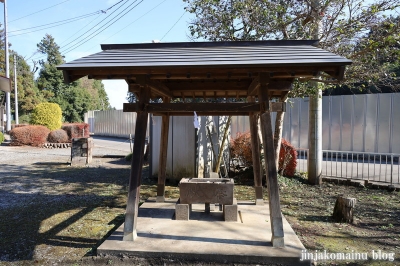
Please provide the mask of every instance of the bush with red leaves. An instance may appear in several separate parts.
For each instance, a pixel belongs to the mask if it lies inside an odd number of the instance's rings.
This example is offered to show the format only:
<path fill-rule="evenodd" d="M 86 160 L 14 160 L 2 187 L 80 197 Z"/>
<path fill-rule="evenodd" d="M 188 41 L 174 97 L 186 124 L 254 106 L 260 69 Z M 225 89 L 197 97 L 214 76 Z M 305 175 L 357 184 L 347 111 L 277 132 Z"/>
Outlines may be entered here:
<path fill-rule="evenodd" d="M 250 132 L 248 132 L 242 133 L 238 132 L 236 138 L 232 139 L 230 145 L 230 151 L 232 159 L 236 159 L 243 165 L 247 167 L 252 166 L 252 158 L 251 139 Z"/>
<path fill-rule="evenodd" d="M 236 138 L 231 140 L 230 149 L 232 159 L 238 159 L 241 164 L 246 167 L 252 166 L 253 162 L 252 159 L 251 138 L 250 131 L 245 133 L 238 133 Z M 279 157 L 279 168 L 278 170 L 281 175 L 288 176 L 294 176 L 297 164 L 297 152 L 295 148 L 286 140 L 282 139 L 280 152 Z"/>
<path fill-rule="evenodd" d="M 72 138 L 87 138 L 90 136 L 89 133 L 89 124 L 85 123 L 70 123 L 62 125 L 62 129 L 67 132 L 67 134 L 70 142 Z"/>
<path fill-rule="evenodd" d="M 30 124 L 12 124 L 11 126 L 11 130 L 12 129 L 19 127 L 27 126 Z"/>
<path fill-rule="evenodd" d="M 43 126 L 35 125 L 31 125 L 29 126 L 17 127 L 10 131 L 11 143 L 11 145 L 17 146 L 26 145 L 36 146 L 40 146 L 46 143 L 48 135 L 49 135 L 50 131 L 47 127 Z"/>
<path fill-rule="evenodd" d="M 50 143 L 65 143 L 69 142 L 69 138 L 67 133 L 65 130 L 61 129 L 56 129 L 58 130 L 54 130 L 49 133 L 47 140 Z"/>
<path fill-rule="evenodd" d="M 281 147 L 279 155 L 279 168 L 278 170 L 281 175 L 286 176 L 294 176 L 296 170 L 297 162 L 297 152 L 296 150 L 291 143 L 286 140 L 282 138 Z"/>

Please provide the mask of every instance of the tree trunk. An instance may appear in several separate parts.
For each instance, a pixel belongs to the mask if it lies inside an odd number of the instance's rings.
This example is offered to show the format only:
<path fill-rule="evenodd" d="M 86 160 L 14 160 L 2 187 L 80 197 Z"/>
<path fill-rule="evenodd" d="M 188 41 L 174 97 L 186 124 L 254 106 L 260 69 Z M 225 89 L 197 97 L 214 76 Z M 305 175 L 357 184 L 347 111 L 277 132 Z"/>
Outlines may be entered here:
<path fill-rule="evenodd" d="M 335 205 L 333 213 L 333 217 L 336 222 L 340 222 L 353 223 L 353 207 L 354 209 L 356 203 L 356 199 L 354 198 L 350 198 L 343 196 L 345 195 L 340 195 L 337 199 Z"/>
<path fill-rule="evenodd" d="M 274 143 L 275 161 L 277 170 L 279 171 L 279 156 L 282 138 L 283 126 L 283 124 L 285 112 L 281 111 L 277 112 L 275 124 L 274 139 Z M 286 103 L 288 97 L 288 93 L 285 94 L 285 95 L 281 97 L 281 101 Z"/>
<path fill-rule="evenodd" d="M 219 170 L 223 154 L 223 148 L 225 144 L 225 142 L 227 138 L 228 133 L 230 124 L 231 124 L 231 120 L 232 116 L 229 116 L 224 129 L 224 133 L 223 138 L 220 145 L 219 150 L 219 152 L 216 165 L 215 166 L 215 172 L 218 173 L 219 173 Z"/>
<path fill-rule="evenodd" d="M 261 127 L 260 116 L 259 114 L 257 118 L 258 128 L 258 134 L 257 134 L 259 139 L 259 143 L 261 144 L 260 150 L 260 154 L 264 154 L 262 152 L 263 142 L 261 130 Z M 264 169 L 267 169 L 267 164 L 265 164 L 265 158 L 263 159 L 260 158 L 261 163 L 262 167 L 261 174 L 265 174 L 263 172 Z"/>

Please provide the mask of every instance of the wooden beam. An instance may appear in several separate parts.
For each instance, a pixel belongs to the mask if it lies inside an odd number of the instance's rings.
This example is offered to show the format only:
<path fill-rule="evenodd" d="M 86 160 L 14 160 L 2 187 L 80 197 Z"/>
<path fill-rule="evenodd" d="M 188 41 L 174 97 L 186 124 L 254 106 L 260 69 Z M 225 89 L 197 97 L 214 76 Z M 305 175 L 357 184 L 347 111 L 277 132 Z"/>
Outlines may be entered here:
<path fill-rule="evenodd" d="M 168 113 L 191 112 L 229 112 L 260 112 L 260 107 L 258 103 L 223 103 L 219 104 L 213 103 L 150 103 L 145 105 L 145 110 L 150 113 Z M 136 103 L 124 103 L 123 110 L 125 112 L 136 112 L 141 111 L 141 106 Z"/>
<path fill-rule="evenodd" d="M 258 113 L 266 108 L 259 103 L 254 103 L 221 103 L 217 104 L 213 103 L 150 103 L 143 105 L 138 104 L 140 103 L 123 103 L 123 112 L 138 112 L 145 111 L 149 113 L 166 114 L 180 115 L 180 113 L 189 113 L 195 111 L 201 113 L 221 113 L 250 112 Z M 270 102 L 268 105 L 269 111 L 272 112 L 285 111 L 286 107 L 285 103 L 281 102 Z"/>
<path fill-rule="evenodd" d="M 215 81 L 209 80 L 192 80 L 170 81 L 166 81 L 165 83 L 170 89 L 174 93 L 184 91 L 182 92 L 193 91 L 217 91 L 224 92 L 228 90 L 234 91 L 241 90 L 246 91 L 250 83 L 250 80 L 246 79 L 247 80 L 213 80 Z"/>
<path fill-rule="evenodd" d="M 203 111 L 197 112 L 196 110 L 197 115 L 200 116 L 248 116 L 249 112 L 245 111 L 234 111 L 228 112 L 230 111 L 219 112 L 207 111 Z M 162 116 L 167 114 L 173 116 L 193 116 L 193 112 L 177 112 L 173 113 L 163 112 L 153 112 L 155 113 L 151 113 L 155 116 Z"/>
<path fill-rule="evenodd" d="M 68 84 L 72 81 L 70 81 L 70 77 L 68 71 L 64 70 L 62 71 L 63 75 L 64 83 Z"/>
<path fill-rule="evenodd" d="M 266 167 L 268 195 L 269 199 L 269 206 L 272 238 L 271 240 L 273 247 L 284 247 L 284 237 L 283 226 L 279 195 L 279 189 L 277 177 L 277 171 L 275 163 L 274 145 L 270 112 L 267 108 L 264 113 L 261 114 L 261 128 L 263 141 L 263 145 Z M 268 102 L 268 90 L 269 76 L 263 73 L 260 77 L 259 100 L 261 102 Z"/>
<path fill-rule="evenodd" d="M 63 73 L 64 83 L 68 84 L 77 80 L 87 75 L 71 75 L 69 71 L 63 70 Z"/>
<path fill-rule="evenodd" d="M 162 117 L 161 134 L 160 144 L 159 163 L 158 180 L 157 189 L 157 197 L 156 201 L 159 202 L 164 202 L 165 200 L 165 193 L 166 171 L 167 162 L 168 140 L 169 128 L 170 116 L 168 115 L 163 115 Z M 163 100 L 164 103 L 169 103 L 170 99 L 171 98 L 164 97 Z"/>
<path fill-rule="evenodd" d="M 251 96 L 256 94 L 257 91 L 260 85 L 260 81 L 258 77 L 254 78 L 252 82 L 248 88 L 248 90 L 247 95 Z"/>
<path fill-rule="evenodd" d="M 341 68 L 340 66 L 336 74 L 336 78 L 340 81 L 344 79 L 345 68 L 346 68 L 345 66 L 341 66 Z"/>
<path fill-rule="evenodd" d="M 125 217 L 124 230 L 123 241 L 133 241 L 137 238 L 137 234 L 136 227 L 137 229 L 138 212 L 140 197 L 140 192 L 142 168 L 143 164 L 144 150 L 146 135 L 148 120 L 148 112 L 139 112 L 137 116 L 136 124 L 135 128 L 134 145 L 132 157 L 131 162 L 131 168 L 129 184 L 128 198 Z M 139 100 L 139 104 L 143 106 L 149 101 L 150 90 L 144 87 L 140 93 L 141 97 Z"/>
<path fill-rule="evenodd" d="M 255 187 L 256 205 L 263 205 L 263 197 L 262 176 L 261 166 L 260 145 L 258 135 L 258 131 L 257 114 L 253 113 L 249 113 L 251 141 L 251 146 L 253 163 L 254 185 Z M 248 98 L 248 102 L 255 102 L 255 98 L 250 96 Z"/>
<path fill-rule="evenodd" d="M 292 84 L 294 80 L 293 78 L 283 80 L 277 79 L 276 79 L 274 75 L 274 78 L 269 80 L 268 86 L 268 90 L 271 91 L 275 91 L 273 92 L 279 91 L 283 92 L 290 91 L 292 88 Z M 253 80 L 253 81 L 250 85 L 247 91 L 248 95 L 249 96 L 253 96 L 257 95 L 259 86 L 260 86 L 260 78 L 258 77 Z"/>
<path fill-rule="evenodd" d="M 156 80 L 151 80 L 149 75 L 139 75 L 135 77 L 136 79 L 135 83 L 140 86 L 149 86 L 154 94 L 158 96 L 158 95 L 162 97 L 172 97 L 172 95 L 169 88 L 164 84 Z"/>
<path fill-rule="evenodd" d="M 136 75 L 149 75 L 151 79 L 187 79 L 187 73 L 191 72 L 190 79 L 207 79 L 207 73 L 211 73 L 211 79 L 223 80 L 232 79 L 230 80 L 249 78 L 248 73 L 254 73 L 263 72 L 273 73 L 273 78 L 304 77 L 309 77 L 314 76 L 313 73 L 321 71 L 328 72 L 336 71 L 340 65 L 332 66 L 294 66 L 286 67 L 282 66 L 274 67 L 243 67 L 227 68 L 215 67 L 217 68 L 205 67 L 197 68 L 193 67 L 189 68 L 153 67 L 142 67 L 138 68 L 132 67 L 113 67 L 101 68 L 91 67 L 79 69 L 64 69 L 71 76 L 77 76 L 82 77 L 90 74 L 95 79 L 106 79 L 110 77 L 113 79 L 130 79 Z M 296 76 L 291 76 L 293 72 Z"/>
<path fill-rule="evenodd" d="M 132 93 L 140 92 L 141 88 L 141 86 L 137 84 L 130 84 L 132 83 L 128 84 L 128 91 Z"/>
<path fill-rule="evenodd" d="M 172 97 L 171 91 L 170 90 L 165 84 L 160 82 L 156 80 L 149 80 L 147 83 L 155 94 L 159 95 L 162 97 L 168 97 L 168 98 Z"/>

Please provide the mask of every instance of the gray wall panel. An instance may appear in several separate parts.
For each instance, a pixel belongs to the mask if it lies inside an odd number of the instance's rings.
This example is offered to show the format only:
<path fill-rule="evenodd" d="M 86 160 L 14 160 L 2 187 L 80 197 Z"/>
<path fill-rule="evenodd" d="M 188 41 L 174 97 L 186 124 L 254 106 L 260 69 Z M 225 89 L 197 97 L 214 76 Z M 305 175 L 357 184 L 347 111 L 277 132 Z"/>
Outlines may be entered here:
<path fill-rule="evenodd" d="M 341 110 L 342 118 L 342 126 L 341 131 L 342 141 L 341 150 L 344 151 L 351 151 L 352 149 L 352 141 L 353 111 L 353 98 L 352 96 L 348 97 L 339 96 L 342 98 L 342 112 Z"/>
<path fill-rule="evenodd" d="M 353 125 L 352 132 L 353 146 L 352 150 L 360 151 L 364 151 L 364 122 L 365 108 L 364 103 L 365 99 L 365 95 L 354 95 L 353 98 Z"/>
<path fill-rule="evenodd" d="M 193 123 L 193 117 L 174 117 L 173 122 L 171 125 L 173 129 L 173 134 L 172 138 L 173 144 L 173 179 L 177 180 L 176 179 L 184 177 L 195 177 L 195 168 L 194 170 L 195 162 L 195 129 Z"/>
<path fill-rule="evenodd" d="M 378 152 L 376 143 L 377 137 L 376 133 L 377 129 L 377 107 L 378 99 L 376 95 L 368 94 L 370 95 L 364 95 L 366 96 L 366 100 L 365 119 L 365 138 L 364 142 L 365 152 Z"/>
<path fill-rule="evenodd" d="M 127 112 L 125 113 L 120 110 L 108 110 L 104 111 L 94 111 L 94 127 L 92 132 L 96 135 L 109 136 L 128 138 L 130 133 L 134 136 L 135 125 L 136 121 L 136 113 L 132 112 Z M 149 136 L 149 129 L 147 129 L 147 136 Z"/>
<path fill-rule="evenodd" d="M 330 97 L 323 97 L 322 102 L 322 113 L 325 114 L 325 119 L 322 119 L 322 140 L 323 138 L 322 145 L 322 149 L 325 150 L 329 150 L 330 148 L 330 141 L 331 137 L 330 126 L 330 103 L 331 105 Z"/>
<path fill-rule="evenodd" d="M 285 117 L 284 119 L 284 123 L 283 134 L 287 140 L 289 140 L 296 148 L 299 144 L 298 138 L 299 134 L 299 118 L 298 114 L 299 106 L 299 99 L 288 99 Z"/>
<path fill-rule="evenodd" d="M 397 94 L 392 94 L 393 99 L 392 100 L 392 120 L 391 118 L 392 124 L 392 139 L 391 148 L 393 153 L 400 153 L 400 93 L 395 93 Z"/>
<path fill-rule="evenodd" d="M 157 176 L 159 171 L 159 156 L 161 141 L 160 143 L 161 137 L 162 116 L 153 116 L 150 122 L 152 123 L 153 130 L 152 131 L 152 136 L 151 143 L 152 141 L 151 150 L 152 152 L 151 157 L 152 167 L 152 171 L 151 176 Z M 173 173 L 174 165 L 172 165 L 182 159 L 179 154 L 174 153 L 176 146 L 174 142 L 172 137 L 175 133 L 173 127 L 174 123 L 179 123 L 182 117 L 170 117 L 170 121 L 168 137 L 167 165 L 166 174 L 168 179 L 169 178 L 173 177 Z"/>
<path fill-rule="evenodd" d="M 378 117 L 377 121 L 378 125 L 378 141 L 377 143 L 378 147 L 378 151 L 376 152 L 386 152 L 390 151 L 390 147 L 389 143 L 390 137 L 390 127 L 389 118 L 391 114 L 390 107 L 391 109 L 390 101 L 391 103 L 391 94 L 378 94 L 379 103 L 378 104 Z"/>
<path fill-rule="evenodd" d="M 231 135 L 232 137 L 236 137 L 237 133 L 243 133 L 249 131 L 249 120 L 248 116 L 234 116 L 232 117 L 231 126 Z"/>
<path fill-rule="evenodd" d="M 331 107 L 330 111 L 331 117 L 330 115 L 331 120 L 330 124 L 331 142 L 330 149 L 333 150 L 340 150 L 341 142 L 341 97 L 339 96 L 333 96 L 329 97 L 331 100 Z M 325 119 L 326 115 L 327 114 L 323 113 L 323 119 Z M 323 143 L 327 140 L 323 139 Z"/>
<path fill-rule="evenodd" d="M 295 135 L 294 132 L 295 131 L 297 132 L 298 128 L 298 122 L 296 125 L 292 123 L 292 117 L 291 119 L 292 111 L 287 111 L 284 116 L 283 129 L 283 134 L 284 138 L 288 140 L 289 142 L 293 143 L 294 136 L 297 136 L 297 133 Z M 287 103 L 287 110 L 292 108 L 290 104 L 291 103 Z"/>
<path fill-rule="evenodd" d="M 298 114 L 300 122 L 299 139 L 299 148 L 308 148 L 308 143 L 309 133 L 308 135 L 309 119 L 308 113 L 309 100 L 308 98 L 304 98 L 299 100 L 300 104 L 300 108 Z"/>

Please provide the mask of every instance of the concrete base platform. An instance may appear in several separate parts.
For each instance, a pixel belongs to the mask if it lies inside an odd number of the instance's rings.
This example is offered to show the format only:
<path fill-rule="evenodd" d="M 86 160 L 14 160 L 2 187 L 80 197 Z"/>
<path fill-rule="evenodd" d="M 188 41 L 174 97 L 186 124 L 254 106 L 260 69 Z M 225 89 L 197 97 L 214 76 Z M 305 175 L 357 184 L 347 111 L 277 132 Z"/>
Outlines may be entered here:
<path fill-rule="evenodd" d="M 156 202 L 156 198 L 151 198 L 140 207 L 137 230 L 138 237 L 134 242 L 122 241 L 123 233 L 123 225 L 116 230 L 97 250 L 98 255 L 129 255 L 141 257 L 158 257 L 221 263 L 245 263 L 258 264 L 277 263 L 285 265 L 310 265 L 310 261 L 300 261 L 301 251 L 305 249 L 284 217 L 283 224 L 285 236 L 285 248 L 274 248 L 270 242 L 271 238 L 268 204 L 260 205 L 247 201 L 238 201 L 239 218 L 237 222 L 224 222 L 223 214 L 218 208 L 209 213 L 204 213 L 204 204 L 193 204 L 191 216 L 189 221 L 183 221 L 175 220 L 175 205 L 178 200 L 168 200 L 164 202 Z"/>

